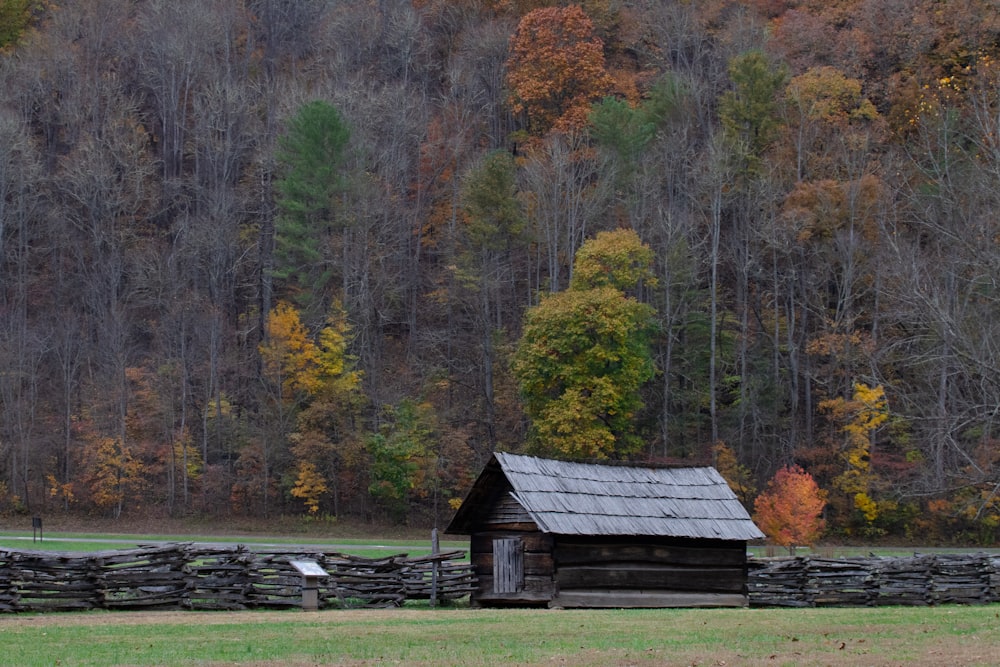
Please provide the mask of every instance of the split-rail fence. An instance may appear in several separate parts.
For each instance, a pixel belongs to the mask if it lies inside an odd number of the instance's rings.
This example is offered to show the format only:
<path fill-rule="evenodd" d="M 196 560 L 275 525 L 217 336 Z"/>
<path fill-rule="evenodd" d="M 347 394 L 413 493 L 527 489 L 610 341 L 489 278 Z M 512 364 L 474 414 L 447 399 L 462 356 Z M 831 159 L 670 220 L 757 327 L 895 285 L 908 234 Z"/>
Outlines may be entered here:
<path fill-rule="evenodd" d="M 216 547 L 186 543 L 175 543 L 120 550 L 84 553 L 0 550 L 0 612 L 26 612 L 107 609 L 127 610 L 152 609 L 227 610 L 298 607 L 302 605 L 303 577 L 291 563 L 311 559 L 330 575 L 316 581 L 319 608 L 399 605 L 408 600 L 429 600 L 443 603 L 467 596 L 475 585 L 475 577 L 461 550 L 416 557 L 403 554 L 374 559 L 340 553 L 307 549 L 259 550 L 244 546 Z"/>
<path fill-rule="evenodd" d="M 312 559 L 330 575 L 317 580 L 318 608 L 401 605 L 408 600 L 428 600 L 443 603 L 467 597 L 477 584 L 476 576 L 461 550 L 416 557 L 401 554 L 373 559 L 335 552 L 306 549 L 259 550 L 241 546 L 207 546 L 194 543 L 172 543 L 131 549 L 85 553 L 0 550 L 0 612 L 33 612 L 101 609 L 116 610 L 165 609 L 215 610 L 272 609 L 302 606 L 303 578 L 292 562 Z M 1000 603 L 1000 554 L 930 554 L 905 557 L 826 558 L 811 556 L 748 560 L 748 590 L 750 607 L 800 607 L 967 604 Z"/>
<path fill-rule="evenodd" d="M 917 554 L 905 557 L 874 557 L 826 558 L 811 556 L 749 560 L 748 594 L 751 607 L 803 607 L 966 604 L 987 604 L 1000 602 L 1000 554 Z"/>

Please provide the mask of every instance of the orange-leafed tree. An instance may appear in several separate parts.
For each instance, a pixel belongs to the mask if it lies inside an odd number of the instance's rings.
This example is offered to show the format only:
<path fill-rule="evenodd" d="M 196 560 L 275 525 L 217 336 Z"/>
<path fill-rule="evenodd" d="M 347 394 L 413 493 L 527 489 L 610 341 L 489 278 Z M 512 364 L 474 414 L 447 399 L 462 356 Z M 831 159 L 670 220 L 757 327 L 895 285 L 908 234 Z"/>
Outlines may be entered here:
<path fill-rule="evenodd" d="M 826 503 L 826 492 L 819 487 L 811 475 L 798 466 L 785 466 L 779 470 L 769 482 L 767 488 L 754 502 L 754 520 L 760 528 L 775 544 L 787 547 L 792 554 L 795 547 L 812 545 L 817 541 L 825 526 L 825 522 L 821 515 Z"/>
<path fill-rule="evenodd" d="M 84 481 L 89 490 L 92 503 L 99 509 L 110 512 L 115 520 L 120 517 L 126 504 L 139 501 L 146 486 L 146 468 L 128 445 L 119 438 L 111 437 L 95 437 L 86 453 L 84 467 Z"/>
<path fill-rule="evenodd" d="M 567 131 L 584 127 L 587 123 L 591 104 L 611 92 L 615 81 L 606 69 L 603 41 L 595 35 L 593 22 L 579 5 L 565 7 L 549 7 L 533 10 L 522 18 L 511 41 L 509 58 L 507 62 L 507 83 L 510 90 L 510 103 L 514 111 L 526 114 L 530 133 L 541 136 L 550 130 Z"/>

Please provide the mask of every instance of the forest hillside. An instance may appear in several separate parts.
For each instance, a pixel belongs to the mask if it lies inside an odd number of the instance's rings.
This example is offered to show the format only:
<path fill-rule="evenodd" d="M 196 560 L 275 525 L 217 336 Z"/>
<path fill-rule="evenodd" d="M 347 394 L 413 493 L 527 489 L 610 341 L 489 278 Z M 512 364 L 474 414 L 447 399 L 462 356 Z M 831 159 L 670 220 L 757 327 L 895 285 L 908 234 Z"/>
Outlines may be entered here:
<path fill-rule="evenodd" d="M 94 515 L 313 516 L 444 524 L 491 453 L 499 450 L 677 464 L 717 464 L 749 507 L 778 470 L 797 465 L 825 491 L 828 535 L 992 543 L 1000 517 L 1000 286 L 1000 13 L 992 0 L 583 0 L 578 4 L 538 0 L 0 0 L 0 513 L 73 512 Z"/>

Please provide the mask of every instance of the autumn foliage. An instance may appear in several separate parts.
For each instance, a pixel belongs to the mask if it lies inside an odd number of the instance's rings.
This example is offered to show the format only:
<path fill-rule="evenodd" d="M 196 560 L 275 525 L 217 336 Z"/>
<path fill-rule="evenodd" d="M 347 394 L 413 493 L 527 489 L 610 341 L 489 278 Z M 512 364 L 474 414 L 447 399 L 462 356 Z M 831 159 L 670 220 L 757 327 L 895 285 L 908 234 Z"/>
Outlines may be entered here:
<path fill-rule="evenodd" d="M 1000 381 L 1000 222 L 1000 17 L 995 0 L 734 0 L 621 2 L 609 0 L 416 0 L 412 2 L 0 0 L 0 300 L 0 513 L 73 512 L 107 516 L 252 514 L 447 524 L 447 512 L 495 450 L 716 465 L 749 504 L 782 462 L 796 461 L 830 494 L 824 516 L 830 536 L 990 543 L 1000 534 Z"/>
<path fill-rule="evenodd" d="M 811 475 L 798 466 L 785 466 L 779 470 L 770 481 L 765 491 L 756 498 L 754 520 L 771 541 L 778 545 L 788 547 L 792 552 L 795 546 L 806 546 L 814 544 L 823 532 L 825 522 L 821 515 L 826 503 L 826 492 L 820 489 Z"/>
<path fill-rule="evenodd" d="M 535 134 L 543 134 L 551 129 L 562 131 L 582 128 L 586 123 L 591 104 L 610 92 L 614 82 L 606 68 L 602 40 L 594 34 L 594 26 L 589 16 L 577 4 L 566 7 L 548 7 L 531 11 L 522 18 L 511 41 L 507 83 L 511 91 L 510 102 L 512 109 L 527 116 L 530 131 Z"/>
<path fill-rule="evenodd" d="M 515 354 L 514 365 L 526 411 L 532 420 L 532 447 L 539 454 L 567 458 L 620 458 L 636 451 L 642 443 L 635 430 L 636 415 L 643 406 L 639 389 L 654 376 L 654 364 L 650 354 L 650 341 L 654 330 L 652 306 L 625 294 L 649 274 L 650 250 L 631 229 L 601 233 L 578 251 L 573 281 L 569 290 L 549 295 L 526 315 L 524 335 Z"/>

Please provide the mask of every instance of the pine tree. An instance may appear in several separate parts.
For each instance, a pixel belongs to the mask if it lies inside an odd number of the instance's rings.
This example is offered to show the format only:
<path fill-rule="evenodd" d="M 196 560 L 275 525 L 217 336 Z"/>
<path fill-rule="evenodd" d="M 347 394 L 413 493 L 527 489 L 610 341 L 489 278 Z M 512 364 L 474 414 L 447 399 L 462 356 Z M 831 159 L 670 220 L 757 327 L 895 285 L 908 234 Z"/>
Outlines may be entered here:
<path fill-rule="evenodd" d="M 336 219 L 337 199 L 344 189 L 345 181 L 342 170 L 351 131 L 337 109 L 322 100 L 305 104 L 289 121 L 287 131 L 280 139 L 277 157 L 283 176 L 276 183 L 280 213 L 275 225 L 274 275 L 279 293 L 306 308 L 323 294 L 334 274 L 333 264 L 335 235 L 343 225 Z"/>

